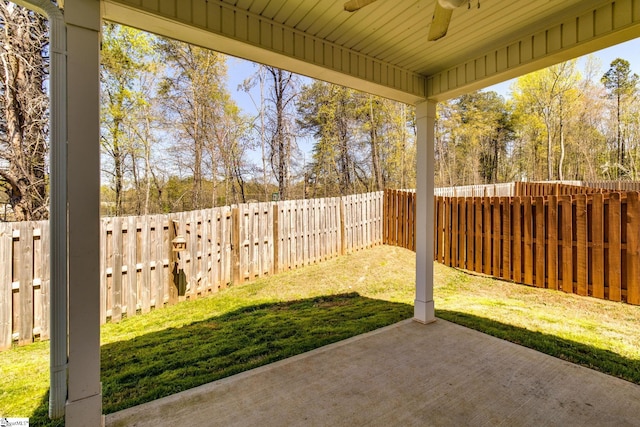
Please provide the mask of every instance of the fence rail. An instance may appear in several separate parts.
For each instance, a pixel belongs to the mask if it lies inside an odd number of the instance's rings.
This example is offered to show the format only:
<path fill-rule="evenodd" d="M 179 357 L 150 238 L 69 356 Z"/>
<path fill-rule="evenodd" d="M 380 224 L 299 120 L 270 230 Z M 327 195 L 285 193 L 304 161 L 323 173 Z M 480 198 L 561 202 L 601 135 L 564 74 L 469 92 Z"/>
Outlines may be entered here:
<path fill-rule="evenodd" d="M 640 192 L 589 194 L 567 194 L 543 196 L 457 198 L 449 197 L 435 197 L 434 248 L 435 260 L 449 266 L 465 269 L 532 286 L 560 290 L 565 292 L 640 305 Z M 385 194 L 385 228 L 384 243 L 415 250 L 415 243 L 409 235 L 414 232 L 411 227 L 415 213 L 415 193 L 389 190 Z"/>
<path fill-rule="evenodd" d="M 193 299 L 209 295 L 232 283 L 240 283 L 278 272 L 320 262 L 339 255 L 382 244 L 382 192 L 334 198 L 247 204 L 165 215 L 110 217 L 101 219 L 100 322 L 114 322 L 187 299 Z M 9 348 L 14 342 L 20 345 L 49 337 L 49 230 L 47 221 L 0 224 L 0 349 Z M 173 252 L 171 242 L 178 234 L 186 238 L 186 251 Z"/>

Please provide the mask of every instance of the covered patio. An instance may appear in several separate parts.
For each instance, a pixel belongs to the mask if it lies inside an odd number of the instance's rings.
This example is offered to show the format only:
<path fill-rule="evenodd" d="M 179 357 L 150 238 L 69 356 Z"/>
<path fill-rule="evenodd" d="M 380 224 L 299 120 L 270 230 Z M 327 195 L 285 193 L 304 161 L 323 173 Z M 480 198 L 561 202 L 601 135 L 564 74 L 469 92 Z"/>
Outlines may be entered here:
<path fill-rule="evenodd" d="M 219 426 L 469 426 L 630 426 L 638 424 L 637 411 L 640 400 L 640 386 L 441 320 L 426 326 L 409 320 L 250 371 L 107 416 L 107 427 L 196 425 Z"/>
<path fill-rule="evenodd" d="M 428 414 L 435 424 L 509 424 L 541 422 L 587 420 L 606 402 L 610 416 L 624 417 L 621 407 L 638 401 L 637 387 L 588 372 L 582 382 L 571 379 L 581 369 L 443 322 L 422 326 L 434 321 L 433 286 L 433 196 L 434 128 L 437 102 L 640 36 L 640 0 L 395 0 L 361 1 L 327 0 L 58 0 L 64 12 L 60 18 L 67 45 L 53 46 L 51 51 L 66 66 L 64 91 L 53 99 L 52 113 L 62 120 L 64 131 L 51 150 L 63 147 L 64 162 L 52 161 L 52 197 L 56 205 L 52 212 L 52 273 L 52 293 L 61 299 L 52 306 L 52 348 L 64 344 L 68 360 L 52 360 L 51 411 L 58 416 L 63 412 L 68 426 L 101 424 L 103 417 L 100 378 L 99 215 L 100 185 L 99 54 L 101 21 L 106 19 L 229 54 L 415 105 L 418 148 L 415 321 L 339 345 L 212 385 L 214 392 L 229 387 L 247 387 L 250 391 L 230 394 L 229 399 L 253 399 L 250 404 L 229 400 L 216 412 L 225 416 L 240 408 L 230 422 L 252 425 L 250 408 L 263 408 L 258 415 L 274 423 L 282 415 L 302 416 L 305 408 L 316 424 L 381 423 L 383 419 L 416 424 Z M 203 404 L 179 421 L 196 426 L 191 417 L 201 416 L 204 424 L 211 419 L 205 409 L 223 402 L 216 397 L 204 402 L 195 391 L 193 400 Z M 319 360 L 345 351 L 378 356 L 382 359 L 362 359 L 355 370 L 343 362 L 357 357 Z M 338 388 L 327 382 L 323 401 L 317 394 L 336 371 L 346 383 Z M 414 378 L 403 399 L 389 397 L 400 392 L 402 374 Z M 52 9 L 49 0 L 18 0 L 39 10 Z M 536 402 L 546 408 L 525 414 L 517 403 Z M 288 384 L 289 370 L 303 370 L 305 374 Z M 364 377 L 379 378 L 378 389 L 361 381 Z M 584 400 L 570 400 L 568 395 L 592 391 Z M 349 400 L 340 413 L 331 405 Z M 290 411 L 279 411 L 277 406 L 288 400 Z M 185 414 L 168 405 L 165 414 Z M 68 310 L 61 290 L 68 290 Z M 613 423 L 616 418 L 602 418 L 602 424 Z M 63 68 L 53 63 L 52 74 Z M 614 381 L 616 386 L 594 386 Z M 558 372 L 550 367 L 563 364 Z M 465 401 L 476 409 L 465 409 Z"/>

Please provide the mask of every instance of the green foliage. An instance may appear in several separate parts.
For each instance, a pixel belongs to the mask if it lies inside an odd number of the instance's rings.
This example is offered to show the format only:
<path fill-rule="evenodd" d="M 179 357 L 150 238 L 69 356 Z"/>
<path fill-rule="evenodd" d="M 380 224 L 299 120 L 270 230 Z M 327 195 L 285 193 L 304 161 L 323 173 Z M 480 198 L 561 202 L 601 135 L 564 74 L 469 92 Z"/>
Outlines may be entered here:
<path fill-rule="evenodd" d="M 136 130 L 145 122 L 135 112 L 149 106 L 141 82 L 141 76 L 156 70 L 157 66 L 152 54 L 152 37 L 146 33 L 127 27 L 111 23 L 104 23 L 101 50 L 101 141 L 103 156 L 103 174 L 108 177 L 114 196 L 114 215 L 121 215 L 125 213 L 123 205 L 127 171 L 134 167 L 138 140 Z"/>
<path fill-rule="evenodd" d="M 474 92 L 438 105 L 436 131 L 436 186 L 497 183 L 511 180 L 513 175 L 508 158 L 508 148 L 514 137 L 511 110 L 502 97 L 494 92 Z"/>
<path fill-rule="evenodd" d="M 220 181 L 224 184 L 223 191 L 225 200 L 231 200 L 235 203 L 245 202 L 244 183 L 247 171 L 245 153 L 249 146 L 246 136 L 248 126 L 247 121 L 229 94 L 225 87 L 227 70 L 226 57 L 219 53 L 206 49 L 167 39 L 158 39 L 156 46 L 163 56 L 170 71 L 164 75 L 159 86 L 158 96 L 164 111 L 164 120 L 171 121 L 173 126 L 171 131 L 175 137 L 172 152 L 181 169 L 189 170 L 192 181 L 192 186 L 188 196 L 190 205 L 194 210 L 216 205 L 217 187 Z M 207 182 L 214 187 L 210 189 L 205 188 Z"/>
<path fill-rule="evenodd" d="M 638 162 L 639 158 L 637 138 L 637 129 L 640 118 L 640 114 L 634 105 L 637 98 L 640 77 L 631 71 L 629 62 L 621 58 L 617 58 L 611 62 L 609 70 L 602 76 L 601 81 L 607 92 L 608 97 L 614 104 L 616 129 L 615 134 L 615 156 L 612 156 L 615 177 L 626 176 L 632 179 L 638 179 Z"/>
<path fill-rule="evenodd" d="M 609 70 L 602 76 L 601 81 L 604 86 L 607 90 L 610 97 L 616 99 L 625 96 L 631 96 L 639 88 L 637 88 L 640 77 L 635 73 L 631 73 L 630 63 L 626 60 L 619 58 L 617 58 L 611 62 Z"/>
<path fill-rule="evenodd" d="M 572 60 L 520 77 L 516 82 L 513 89 L 513 101 L 518 111 L 517 129 L 521 130 L 521 137 L 518 142 L 523 148 L 523 153 L 528 154 L 536 160 L 528 167 L 527 176 L 539 180 L 565 179 L 565 161 L 567 146 L 566 141 L 567 129 L 576 118 L 574 105 L 576 104 L 578 87 L 581 77 L 576 70 L 576 60 Z M 543 168 L 546 164 L 546 175 Z"/>
<path fill-rule="evenodd" d="M 298 104 L 298 122 L 300 127 L 315 138 L 309 179 L 312 195 L 325 196 L 345 195 L 366 191 L 376 191 L 386 187 L 410 188 L 415 186 L 415 135 L 412 131 L 414 111 L 411 107 L 335 85 L 316 81 L 302 88 Z"/>

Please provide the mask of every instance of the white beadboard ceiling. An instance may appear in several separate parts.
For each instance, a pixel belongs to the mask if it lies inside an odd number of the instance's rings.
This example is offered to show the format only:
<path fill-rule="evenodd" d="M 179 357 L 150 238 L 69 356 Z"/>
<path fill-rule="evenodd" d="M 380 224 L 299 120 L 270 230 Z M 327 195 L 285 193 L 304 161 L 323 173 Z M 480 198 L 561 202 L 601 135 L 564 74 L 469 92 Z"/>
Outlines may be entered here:
<path fill-rule="evenodd" d="M 441 99 L 504 80 L 537 68 L 640 36 L 640 0 L 473 0 L 454 10 L 448 34 L 438 41 L 426 41 L 436 0 L 378 0 L 353 13 L 343 11 L 344 0 L 104 0 L 105 18 L 215 48 L 224 52 L 273 65 L 287 66 L 294 71 L 335 82 L 358 86 L 362 79 L 372 84 L 370 91 L 410 102 L 428 97 Z M 207 34 L 228 38 L 229 43 L 222 43 L 219 38 L 208 40 Z M 254 48 L 263 49 L 262 55 Z"/>

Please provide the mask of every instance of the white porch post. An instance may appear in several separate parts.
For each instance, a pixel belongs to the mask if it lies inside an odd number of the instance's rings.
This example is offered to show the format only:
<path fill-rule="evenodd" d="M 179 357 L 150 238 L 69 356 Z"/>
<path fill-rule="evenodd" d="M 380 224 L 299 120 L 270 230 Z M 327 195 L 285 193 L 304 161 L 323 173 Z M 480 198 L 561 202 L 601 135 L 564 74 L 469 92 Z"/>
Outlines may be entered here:
<path fill-rule="evenodd" d="M 68 393 L 65 420 L 67 426 L 100 426 L 102 422 L 102 401 L 100 377 L 100 335 L 99 216 L 100 157 L 99 132 L 99 39 L 101 20 L 99 0 L 65 0 L 64 9 L 68 41 L 68 156 L 69 280 L 69 340 Z"/>
<path fill-rule="evenodd" d="M 435 322 L 433 294 L 434 228 L 434 134 L 436 107 L 436 101 L 426 101 L 416 104 L 417 140 L 417 155 L 416 234 L 416 295 L 414 305 L 414 320 L 423 323 Z"/>

